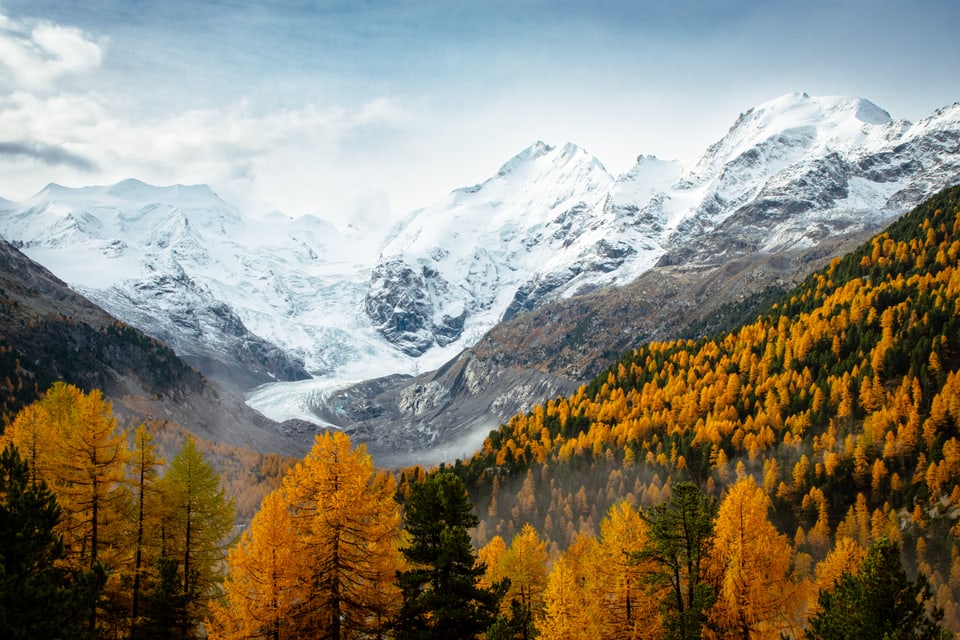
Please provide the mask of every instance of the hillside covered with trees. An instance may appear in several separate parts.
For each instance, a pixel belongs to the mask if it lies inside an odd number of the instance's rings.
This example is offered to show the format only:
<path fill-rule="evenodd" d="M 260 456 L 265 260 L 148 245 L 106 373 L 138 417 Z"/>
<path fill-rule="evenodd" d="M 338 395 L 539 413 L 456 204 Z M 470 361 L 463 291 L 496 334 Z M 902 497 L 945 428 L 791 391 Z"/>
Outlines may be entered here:
<path fill-rule="evenodd" d="M 492 432 L 474 457 L 437 469 L 376 470 L 364 447 L 353 447 L 344 433 L 320 435 L 304 460 L 289 468 L 278 459 L 261 470 L 276 481 L 242 535 L 233 530 L 233 502 L 195 442 L 188 439 L 165 467 L 159 463 L 146 429 L 121 433 L 99 395 L 59 384 L 17 414 L 4 433 L 5 508 L 29 498 L 43 522 L 2 521 L 3 526 L 46 533 L 34 568 L 10 565 L 0 591 L 0 623 L 8 624 L 13 592 L 40 597 L 51 589 L 63 590 L 65 610 L 86 612 L 69 637 L 366 638 L 878 638 L 945 638 L 960 628 L 960 205 L 960 187 L 942 192 L 851 254 L 834 261 L 749 324 L 715 336 L 646 345 L 625 355 L 589 385 L 536 407 Z"/>
<path fill-rule="evenodd" d="M 606 510 L 620 501 L 648 509 L 671 497 L 676 483 L 690 482 L 717 499 L 728 495 L 731 484 L 751 477 L 770 502 L 769 518 L 790 541 L 792 565 L 799 576 L 810 576 L 841 539 L 854 540 L 862 549 L 885 537 L 899 542 L 910 571 L 929 575 L 937 600 L 956 629 L 960 591 L 960 529 L 957 524 L 960 471 L 960 274 L 957 270 L 960 251 L 960 189 L 953 188 L 928 201 L 857 250 L 818 272 L 754 322 L 720 336 L 647 345 L 628 354 L 575 395 L 546 402 L 492 433 L 477 455 L 450 468 L 464 479 L 484 519 L 477 532 L 478 545 L 498 536 L 510 540 L 529 522 L 559 553 L 587 535 L 597 535 Z"/>

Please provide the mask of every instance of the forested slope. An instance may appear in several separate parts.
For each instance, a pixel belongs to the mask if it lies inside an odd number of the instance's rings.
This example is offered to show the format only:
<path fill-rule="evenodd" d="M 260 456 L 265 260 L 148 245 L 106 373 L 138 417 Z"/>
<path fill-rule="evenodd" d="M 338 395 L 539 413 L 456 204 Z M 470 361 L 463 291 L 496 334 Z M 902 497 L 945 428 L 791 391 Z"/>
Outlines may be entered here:
<path fill-rule="evenodd" d="M 772 501 L 771 519 L 793 542 L 795 551 L 815 562 L 824 558 L 841 533 L 865 546 L 884 536 L 901 541 L 909 568 L 930 574 L 938 600 L 955 622 L 954 602 L 960 600 L 960 550 L 956 520 L 960 501 L 960 274 L 960 188 L 950 188 L 911 212 L 862 247 L 814 275 L 750 325 L 708 339 L 653 343 L 627 354 L 602 375 L 570 397 L 548 401 L 491 433 L 479 454 L 452 467 L 466 482 L 483 518 L 476 540 L 481 546 L 497 534 L 509 541 L 528 522 L 558 549 L 567 548 L 582 530 L 595 533 L 609 506 L 624 498 L 644 507 L 659 504 L 679 481 L 691 481 L 718 498 L 739 477 L 752 475 Z"/>
<path fill-rule="evenodd" d="M 200 390 L 204 383 L 199 373 L 184 364 L 169 348 L 116 320 L 81 296 L 75 293 L 48 271 L 30 260 L 7 242 L 0 240 L 0 393 L 0 409 L 4 421 L 9 421 L 18 410 L 36 399 L 56 380 L 63 380 L 87 390 L 98 389 L 114 397 L 135 393 L 149 395 L 182 397 Z"/>

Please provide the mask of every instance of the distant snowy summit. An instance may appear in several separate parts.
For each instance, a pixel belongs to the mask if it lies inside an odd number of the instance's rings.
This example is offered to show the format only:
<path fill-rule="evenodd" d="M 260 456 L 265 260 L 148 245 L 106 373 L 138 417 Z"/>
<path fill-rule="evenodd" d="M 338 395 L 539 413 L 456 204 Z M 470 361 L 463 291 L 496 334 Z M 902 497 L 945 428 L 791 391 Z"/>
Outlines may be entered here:
<path fill-rule="evenodd" d="M 452 344 L 466 346 L 502 319 L 550 301 L 599 288 L 625 284 L 657 264 L 715 265 L 745 253 L 814 245 L 828 235 L 879 226 L 944 186 L 960 180 L 957 135 L 960 110 L 956 104 L 915 125 L 893 120 L 887 112 L 867 100 L 842 97 L 814 97 L 795 92 L 750 109 L 691 167 L 642 155 L 633 169 L 615 180 L 595 157 L 572 144 L 556 148 L 538 142 L 507 162 L 496 175 L 480 185 L 458 191 L 410 216 L 383 248 L 365 298 L 365 309 L 383 336 L 413 357 Z"/>
<path fill-rule="evenodd" d="M 353 326 L 344 320 L 360 302 L 379 239 L 339 232 L 333 225 L 311 216 L 294 219 L 276 213 L 258 218 L 243 215 L 205 185 L 156 187 L 132 179 L 113 185 L 74 189 L 51 184 L 24 202 L 0 204 L 0 233 L 72 286 L 115 316 L 172 346 L 180 355 L 209 374 L 245 388 L 268 381 L 304 379 L 312 373 L 333 371 L 342 360 L 353 359 L 350 349 L 364 350 L 367 345 L 350 343 Z"/>
<path fill-rule="evenodd" d="M 354 380 L 434 368 L 475 342 L 502 319 L 559 299 L 600 288 L 626 284 L 657 264 L 707 269 L 748 253 L 812 246 L 830 235 L 879 227 L 945 186 L 960 182 L 960 104 L 940 109 L 917 124 L 897 120 L 866 99 L 788 94 L 748 110 L 695 162 L 688 165 L 641 155 L 632 170 L 614 178 L 599 160 L 573 143 L 555 147 L 538 141 L 508 161 L 487 181 L 455 191 L 411 214 L 387 234 L 375 229 L 344 232 L 315 217 L 251 216 L 226 203 L 205 185 L 154 187 L 132 179 L 110 186 L 73 189 L 51 185 L 23 203 L 0 201 L 0 234 L 114 315 L 164 341 L 202 369 L 245 388 L 269 380 L 294 380 L 308 376 Z"/>

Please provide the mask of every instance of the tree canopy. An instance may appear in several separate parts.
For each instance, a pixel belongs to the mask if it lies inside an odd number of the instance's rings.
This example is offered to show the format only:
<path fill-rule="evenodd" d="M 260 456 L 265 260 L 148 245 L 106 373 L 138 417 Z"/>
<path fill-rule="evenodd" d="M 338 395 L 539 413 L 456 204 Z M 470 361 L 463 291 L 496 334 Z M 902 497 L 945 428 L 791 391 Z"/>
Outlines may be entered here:
<path fill-rule="evenodd" d="M 468 531 L 479 523 L 462 481 L 454 474 L 441 472 L 430 476 L 424 481 L 413 485 L 405 505 L 405 526 L 410 542 L 400 549 L 411 567 L 396 576 L 404 597 L 396 626 L 399 640 L 416 640 L 480 637 L 495 621 L 505 584 L 483 588 L 478 584 L 486 568 L 477 562 Z"/>

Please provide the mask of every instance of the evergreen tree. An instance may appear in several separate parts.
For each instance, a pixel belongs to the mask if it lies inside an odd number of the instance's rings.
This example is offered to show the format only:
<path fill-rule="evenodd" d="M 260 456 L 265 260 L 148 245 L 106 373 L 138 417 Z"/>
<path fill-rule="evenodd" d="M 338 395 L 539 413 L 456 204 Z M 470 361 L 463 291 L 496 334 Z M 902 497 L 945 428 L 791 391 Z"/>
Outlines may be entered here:
<path fill-rule="evenodd" d="M 485 590 L 478 584 L 486 569 L 477 560 L 467 531 L 479 523 L 462 481 L 452 473 L 441 472 L 413 485 L 405 509 L 406 529 L 410 537 L 409 545 L 401 549 L 412 568 L 396 574 L 404 597 L 397 623 L 397 639 L 402 640 L 419 640 L 480 637 L 494 622 L 505 587 L 501 582 Z"/>
<path fill-rule="evenodd" d="M 715 600 L 715 589 L 708 583 L 705 570 L 710 548 L 717 509 L 716 501 L 705 495 L 692 483 L 685 482 L 674 485 L 672 498 L 641 514 L 649 526 L 647 546 L 635 557 L 639 560 L 651 560 L 657 568 L 650 576 L 651 586 L 658 591 L 665 588 L 662 604 L 665 614 L 663 623 L 667 639 L 687 640 L 698 639 L 708 611 Z"/>
<path fill-rule="evenodd" d="M 54 565 L 65 557 L 64 543 L 55 530 L 60 521 L 61 511 L 53 494 L 42 480 L 32 480 L 28 463 L 21 459 L 15 447 L 9 443 L 0 454 L 0 637 L 9 640 L 40 640 L 48 638 L 82 638 L 95 636 L 85 626 L 105 581 L 105 574 L 99 565 L 87 572 L 71 571 Z"/>
<path fill-rule="evenodd" d="M 193 625 L 194 616 L 191 612 L 191 605 L 196 599 L 196 593 L 183 590 L 185 585 L 191 589 L 195 589 L 196 581 L 184 580 L 178 560 L 171 557 L 162 557 L 155 562 L 157 581 L 153 589 L 144 594 L 144 598 L 142 615 L 130 638 L 134 640 L 186 640 Z"/>
<path fill-rule="evenodd" d="M 187 616 L 183 621 L 180 634 L 190 638 L 194 624 L 204 617 L 209 599 L 219 596 L 219 586 L 223 579 L 224 565 L 234 521 L 234 505 L 220 485 L 220 477 L 200 452 L 192 438 L 188 437 L 178 453 L 173 459 L 163 481 L 163 499 L 166 504 L 166 521 L 161 525 L 164 530 L 161 557 L 178 561 L 178 576 L 182 582 L 178 592 L 187 598 Z M 169 569 L 163 563 L 157 568 Z"/>
<path fill-rule="evenodd" d="M 915 581 L 909 579 L 902 565 L 899 544 L 882 538 L 871 547 L 858 572 L 843 574 L 831 591 L 820 591 L 819 601 L 820 611 L 811 621 L 805 637 L 809 640 L 945 640 L 952 636 L 939 625 L 943 615 L 942 609 L 932 607 L 928 613 L 927 603 L 932 597 L 926 577 L 921 573 Z"/>

